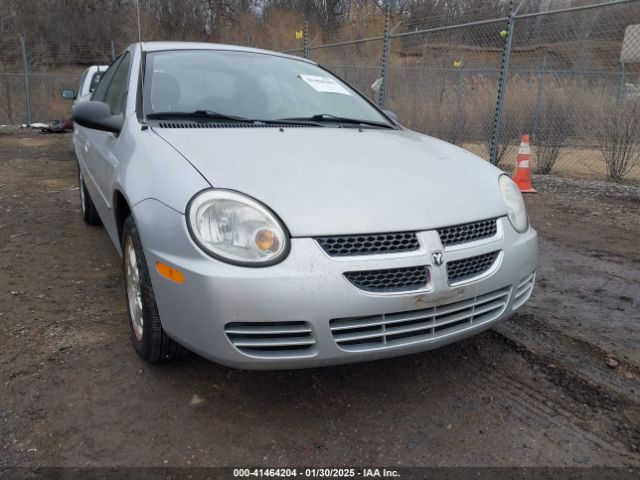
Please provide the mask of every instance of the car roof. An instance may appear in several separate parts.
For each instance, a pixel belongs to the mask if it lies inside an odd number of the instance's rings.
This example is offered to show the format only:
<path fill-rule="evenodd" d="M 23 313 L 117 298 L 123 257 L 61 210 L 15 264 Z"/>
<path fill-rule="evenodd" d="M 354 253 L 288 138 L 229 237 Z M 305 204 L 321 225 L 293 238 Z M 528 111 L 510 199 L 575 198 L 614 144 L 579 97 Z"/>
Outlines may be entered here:
<path fill-rule="evenodd" d="M 297 56 L 284 53 L 261 49 L 234 45 L 212 43 L 198 42 L 175 42 L 140 42 L 141 49 L 145 52 L 150 52 L 172 50 L 194 50 L 198 49 L 205 50 L 233 51 L 238 52 L 255 53 L 271 55 L 303 61 L 308 63 L 315 64 L 315 62 Z"/>

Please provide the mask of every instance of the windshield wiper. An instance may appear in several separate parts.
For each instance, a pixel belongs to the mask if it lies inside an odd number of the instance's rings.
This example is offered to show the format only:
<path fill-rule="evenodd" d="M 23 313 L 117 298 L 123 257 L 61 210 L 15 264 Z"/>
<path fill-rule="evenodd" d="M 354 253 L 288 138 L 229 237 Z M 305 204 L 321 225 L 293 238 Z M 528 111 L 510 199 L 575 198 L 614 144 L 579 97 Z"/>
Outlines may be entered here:
<path fill-rule="evenodd" d="M 308 117 L 300 117 L 279 119 L 279 121 L 309 121 L 320 122 L 325 121 L 337 123 L 359 125 L 363 125 L 393 129 L 395 128 L 387 123 L 381 122 L 337 116 L 332 114 L 322 113 L 323 114 L 318 114 Z"/>
<path fill-rule="evenodd" d="M 189 118 L 203 119 L 210 120 L 228 120 L 246 123 L 253 123 L 256 121 L 248 118 L 247 118 L 230 115 L 212 111 L 210 110 L 197 110 L 192 112 L 182 112 L 178 111 L 174 112 L 170 111 L 162 112 L 155 112 L 147 114 L 147 118 L 154 119 L 182 118 L 180 119 Z"/>
<path fill-rule="evenodd" d="M 198 110 L 191 112 L 155 112 L 147 114 L 147 118 L 154 119 L 168 119 L 172 118 L 189 119 L 219 120 L 224 121 L 231 121 L 254 124 L 277 124 L 302 125 L 323 126 L 319 123 L 306 119 L 291 119 L 273 120 L 255 119 L 236 116 L 208 110 Z"/>

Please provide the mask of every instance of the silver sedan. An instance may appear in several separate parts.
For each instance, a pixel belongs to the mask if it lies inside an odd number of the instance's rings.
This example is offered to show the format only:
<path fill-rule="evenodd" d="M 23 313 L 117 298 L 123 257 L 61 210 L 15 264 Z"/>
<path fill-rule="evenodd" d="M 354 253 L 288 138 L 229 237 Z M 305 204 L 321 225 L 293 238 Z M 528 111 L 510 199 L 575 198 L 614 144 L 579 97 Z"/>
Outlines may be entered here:
<path fill-rule="evenodd" d="M 214 361 L 238 368 L 300 368 L 385 358 L 432 349 L 477 333 L 508 317 L 528 299 L 534 286 L 538 237 L 529 224 L 522 196 L 513 182 L 496 167 L 460 148 L 402 127 L 391 112 L 382 111 L 344 81 L 310 61 L 274 52 L 222 45 L 187 43 L 140 43 L 129 46 L 111 65 L 90 98 L 74 107 L 75 130 L 73 140 L 77 157 L 83 217 L 91 225 L 103 224 L 122 258 L 133 345 L 140 358 L 150 362 L 167 361 L 192 351 Z"/>

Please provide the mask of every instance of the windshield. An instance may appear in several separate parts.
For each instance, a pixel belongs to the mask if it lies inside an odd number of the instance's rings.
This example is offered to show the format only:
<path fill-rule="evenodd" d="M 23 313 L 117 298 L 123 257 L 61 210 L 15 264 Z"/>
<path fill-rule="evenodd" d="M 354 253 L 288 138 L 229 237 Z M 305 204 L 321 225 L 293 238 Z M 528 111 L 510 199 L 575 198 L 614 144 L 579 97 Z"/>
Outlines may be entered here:
<path fill-rule="evenodd" d="M 161 113 L 208 111 L 230 116 L 262 120 L 275 120 L 289 118 L 308 118 L 322 114 L 329 116 L 389 123 L 381 114 L 349 86 L 323 69 L 306 62 L 272 55 L 247 52 L 204 50 L 155 51 L 147 55 L 144 100 L 145 115 Z"/>

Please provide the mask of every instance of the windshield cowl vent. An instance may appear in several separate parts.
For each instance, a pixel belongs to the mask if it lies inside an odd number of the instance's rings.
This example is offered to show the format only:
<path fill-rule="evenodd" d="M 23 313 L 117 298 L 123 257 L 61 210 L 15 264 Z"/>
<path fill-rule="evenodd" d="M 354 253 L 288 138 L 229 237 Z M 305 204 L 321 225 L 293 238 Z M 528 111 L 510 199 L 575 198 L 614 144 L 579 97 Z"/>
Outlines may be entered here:
<path fill-rule="evenodd" d="M 280 124 L 251 123 L 231 122 L 171 122 L 163 121 L 158 123 L 159 128 L 172 128 L 176 129 L 181 128 L 202 129 L 221 128 L 320 128 L 316 125 L 301 125 L 284 123 Z"/>

